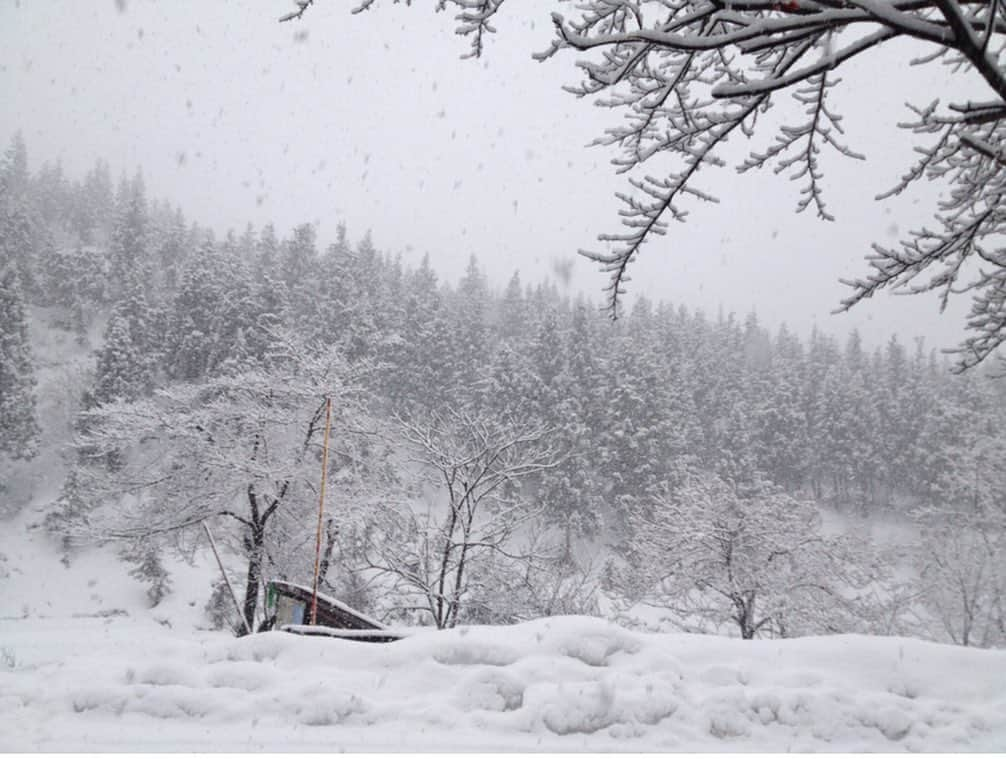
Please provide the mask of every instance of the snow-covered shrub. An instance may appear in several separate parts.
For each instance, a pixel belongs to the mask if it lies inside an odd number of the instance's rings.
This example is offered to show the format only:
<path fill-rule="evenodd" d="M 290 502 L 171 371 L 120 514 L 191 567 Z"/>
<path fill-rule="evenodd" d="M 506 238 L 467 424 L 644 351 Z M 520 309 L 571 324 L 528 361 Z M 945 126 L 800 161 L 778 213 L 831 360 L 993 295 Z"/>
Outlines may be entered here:
<path fill-rule="evenodd" d="M 52 506 L 52 510 L 45 516 L 44 525 L 47 531 L 61 542 L 62 562 L 68 568 L 70 564 L 76 526 L 87 522 L 87 506 L 82 495 L 77 471 L 72 468 L 64 482 L 59 496 Z"/>
<path fill-rule="evenodd" d="M 11 671 L 15 670 L 18 664 L 15 652 L 11 649 L 3 646 L 0 650 L 0 669 Z"/>
<path fill-rule="evenodd" d="M 161 558 L 161 548 L 151 539 L 140 539 L 127 546 L 121 553 L 123 559 L 135 565 L 129 572 L 130 576 L 147 585 L 147 596 L 150 602 L 151 608 L 156 607 L 170 592 L 172 583 L 170 578 L 170 574 L 164 565 Z"/>
<path fill-rule="evenodd" d="M 222 578 L 214 582 L 212 592 L 204 608 L 212 629 L 219 630 L 229 629 L 236 633 L 243 631 L 243 627 L 234 607 L 234 604 L 226 584 Z"/>

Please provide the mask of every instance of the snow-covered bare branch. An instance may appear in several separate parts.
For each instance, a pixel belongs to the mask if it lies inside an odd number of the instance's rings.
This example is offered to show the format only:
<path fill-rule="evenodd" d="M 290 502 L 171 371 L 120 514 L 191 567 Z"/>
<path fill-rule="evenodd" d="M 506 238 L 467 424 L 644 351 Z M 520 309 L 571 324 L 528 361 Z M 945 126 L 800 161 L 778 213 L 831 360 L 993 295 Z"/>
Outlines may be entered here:
<path fill-rule="evenodd" d="M 523 425 L 482 413 L 451 409 L 448 413 L 401 421 L 402 436 L 422 474 L 433 489 L 432 504 L 392 503 L 374 515 L 375 525 L 368 532 L 365 567 L 390 579 L 402 597 L 419 599 L 407 602 L 428 612 L 437 628 L 454 627 L 477 598 L 484 604 L 488 594 L 478 592 L 482 564 L 502 561 L 526 568 L 538 558 L 537 551 L 526 552 L 515 546 L 514 535 L 541 513 L 522 496 L 521 487 L 524 479 L 555 466 L 555 455 L 543 427 Z"/>
<path fill-rule="evenodd" d="M 996 352 L 1006 339 L 1006 264 L 1002 244 L 1002 184 L 1006 103 L 1006 69 L 1000 61 L 1006 36 L 1006 13 L 1001 4 L 960 0 L 638 0 L 583 0 L 573 3 L 575 14 L 551 13 L 556 38 L 534 57 L 541 61 L 570 50 L 585 55 L 576 62 L 583 78 L 567 90 L 623 116 L 594 141 L 614 151 L 613 164 L 629 186 L 618 193 L 621 230 L 599 233 L 600 248 L 579 251 L 608 274 L 607 306 L 616 317 L 633 261 L 653 239 L 667 234 L 671 221 L 685 221 L 690 202 L 717 200 L 700 182 L 704 169 L 723 165 L 724 146 L 731 134 L 776 130 L 772 144 L 736 166 L 742 172 L 769 164 L 802 184 L 797 212 L 812 206 L 823 221 L 837 218 L 825 204 L 824 172 L 818 158 L 824 148 L 852 159 L 863 157 L 841 140 L 841 115 L 826 103 L 827 92 L 840 83 L 833 70 L 881 46 L 906 37 L 936 48 L 932 54 L 905 61 L 915 66 L 950 65 L 971 73 L 991 91 L 992 99 L 979 104 L 915 107 L 919 121 L 900 126 L 934 140 L 893 192 L 923 178 L 941 183 L 943 195 L 930 226 L 918 229 L 896 247 L 876 246 L 869 257 L 870 273 L 847 281 L 852 293 L 838 305 L 844 311 L 885 288 L 906 293 L 939 291 L 945 306 L 951 295 L 971 298 L 967 339 L 958 347 L 958 371 L 970 368 Z M 472 40 L 469 55 L 478 56 L 504 0 L 438 0 L 436 10 L 455 9 L 458 33 Z M 806 122 L 764 127 L 759 118 L 777 97 L 787 93 L 806 108 Z M 310 3 L 302 1 L 285 19 L 301 17 Z M 377 0 L 364 0 L 353 12 L 374 8 Z"/>

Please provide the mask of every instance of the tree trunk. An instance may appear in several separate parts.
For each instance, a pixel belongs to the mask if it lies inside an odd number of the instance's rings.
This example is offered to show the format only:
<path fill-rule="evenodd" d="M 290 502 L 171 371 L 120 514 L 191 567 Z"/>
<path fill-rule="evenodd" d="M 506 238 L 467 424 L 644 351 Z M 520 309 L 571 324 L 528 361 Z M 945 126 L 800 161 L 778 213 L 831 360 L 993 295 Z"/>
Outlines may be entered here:
<path fill-rule="evenodd" d="M 254 523 L 252 527 L 248 555 L 248 570 L 243 608 L 244 616 L 248 624 L 248 629 L 254 630 L 254 620 L 257 608 L 258 589 L 262 573 L 262 564 L 264 540 L 264 523 Z"/>
<path fill-rule="evenodd" d="M 334 522 L 333 518 L 329 517 L 326 522 L 325 528 L 326 540 L 319 567 L 319 585 L 325 584 L 330 566 L 338 531 L 334 527 Z"/>
<path fill-rule="evenodd" d="M 458 519 L 458 507 L 452 500 L 450 517 L 444 539 L 444 545 L 438 570 L 437 587 L 437 596 L 434 616 L 437 629 L 444 629 L 447 625 L 447 619 L 450 612 L 450 608 L 445 609 L 445 603 L 446 583 L 449 572 L 449 563 L 452 546 L 453 535 Z"/>
<path fill-rule="evenodd" d="M 461 603 L 461 597 L 466 560 L 469 547 L 469 534 L 467 528 L 464 532 L 464 541 L 461 547 L 461 551 L 456 570 L 454 581 L 454 586 L 452 592 L 452 599 L 449 608 L 447 622 L 445 627 L 450 628 L 456 626 Z"/>
<path fill-rule="evenodd" d="M 737 611 L 736 619 L 738 623 L 742 635 L 742 639 L 747 640 L 753 639 L 757 631 L 757 626 L 754 621 L 755 609 L 755 600 L 752 596 L 747 598 L 740 596 L 734 598 L 734 604 Z"/>

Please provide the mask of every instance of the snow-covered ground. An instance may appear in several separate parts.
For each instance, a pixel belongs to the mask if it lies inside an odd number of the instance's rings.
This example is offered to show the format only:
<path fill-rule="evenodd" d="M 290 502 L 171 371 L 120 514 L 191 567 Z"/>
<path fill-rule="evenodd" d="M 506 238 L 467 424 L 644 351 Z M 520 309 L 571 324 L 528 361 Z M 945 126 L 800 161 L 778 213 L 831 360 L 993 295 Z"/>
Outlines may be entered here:
<path fill-rule="evenodd" d="M 905 639 L 850 636 L 752 642 L 709 636 L 636 633 L 595 618 L 556 617 L 510 627 L 477 627 L 425 632 L 389 645 L 299 637 L 277 631 L 242 639 L 200 628 L 211 575 L 209 564 L 173 565 L 175 592 L 157 609 L 147 610 L 142 588 L 109 551 L 89 550 L 65 568 L 47 537 L 27 527 L 34 517 L 27 511 L 0 527 L 0 751 L 310 750 L 781 751 L 993 751 L 1006 749 L 1006 651 L 980 651 Z"/>
<path fill-rule="evenodd" d="M 157 625 L 120 618 L 2 622 L 0 634 L 16 657 L 14 668 L 0 675 L 0 713 L 6 715 L 0 745 L 3 750 L 452 750 L 851 750 L 1000 750 L 1006 747 L 1006 655 L 905 640 L 848 637 L 750 643 L 713 637 L 635 634 L 600 620 L 567 617 L 542 620 L 508 628 L 473 628 L 421 635 L 390 645 L 306 638 L 275 632 L 237 640 L 218 634 L 177 634 Z"/>

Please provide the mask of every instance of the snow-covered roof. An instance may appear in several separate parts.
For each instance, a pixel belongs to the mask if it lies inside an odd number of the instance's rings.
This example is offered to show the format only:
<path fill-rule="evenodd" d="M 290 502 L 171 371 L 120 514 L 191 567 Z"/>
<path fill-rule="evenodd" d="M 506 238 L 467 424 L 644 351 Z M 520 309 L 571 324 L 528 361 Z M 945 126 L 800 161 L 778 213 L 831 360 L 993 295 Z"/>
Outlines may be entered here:
<path fill-rule="evenodd" d="M 384 624 L 338 600 L 319 591 L 317 594 L 319 601 L 356 617 L 366 623 L 372 625 L 375 629 L 382 630 L 386 629 Z M 297 591 L 310 597 L 314 592 L 313 588 L 295 583 L 278 580 L 274 580 L 270 583 L 279 590 L 287 589 Z"/>

